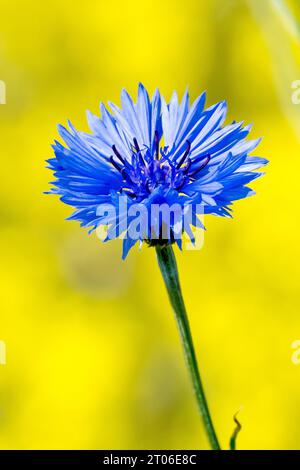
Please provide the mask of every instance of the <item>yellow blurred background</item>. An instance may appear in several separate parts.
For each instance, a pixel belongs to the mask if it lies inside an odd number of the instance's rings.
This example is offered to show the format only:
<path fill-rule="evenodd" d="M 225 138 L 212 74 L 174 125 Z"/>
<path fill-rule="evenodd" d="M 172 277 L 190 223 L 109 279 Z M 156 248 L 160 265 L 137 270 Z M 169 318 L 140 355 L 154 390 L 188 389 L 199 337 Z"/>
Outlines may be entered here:
<path fill-rule="evenodd" d="M 72 211 L 56 198 L 42 195 L 53 178 L 43 162 L 52 155 L 50 145 L 57 136 L 56 125 L 70 119 L 77 128 L 87 129 L 85 109 L 98 113 L 98 100 L 118 102 L 122 86 L 135 95 L 139 80 L 152 92 L 157 86 L 167 98 L 175 88 L 181 96 L 187 84 L 193 99 L 207 89 L 209 105 L 226 98 L 231 119 L 254 123 L 252 137 L 264 136 L 257 154 L 270 160 L 266 176 L 254 184 L 258 196 L 235 203 L 234 221 L 207 217 L 204 249 L 176 254 L 199 361 L 213 417 L 223 447 L 227 449 L 236 410 L 243 427 L 236 446 L 241 449 L 300 449 L 300 365 L 292 363 L 292 341 L 300 339 L 299 240 L 300 105 L 291 104 L 292 82 L 300 78 L 299 57 L 298 3 L 263 0 L 217 0 L 109 1 L 99 0 L 38 2 L 1 0 L 0 77 L 6 84 L 6 104 L 0 107 L 1 159 L 0 277 L 1 307 L 0 339 L 6 343 L 7 365 L 0 365 L 0 449 L 137 449 L 208 448 L 189 381 L 174 320 L 156 262 L 154 249 L 133 250 L 123 263 L 120 242 L 102 245 L 95 235 L 88 236 L 77 223 L 63 221 Z"/>

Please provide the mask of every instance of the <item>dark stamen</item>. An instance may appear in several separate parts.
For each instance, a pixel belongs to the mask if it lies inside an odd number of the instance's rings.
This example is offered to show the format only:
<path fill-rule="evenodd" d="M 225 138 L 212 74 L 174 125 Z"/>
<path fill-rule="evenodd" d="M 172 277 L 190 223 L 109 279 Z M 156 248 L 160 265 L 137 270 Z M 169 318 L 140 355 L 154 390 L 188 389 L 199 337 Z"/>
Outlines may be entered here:
<path fill-rule="evenodd" d="M 159 138 L 158 131 L 156 130 L 154 135 L 155 147 L 155 152 L 157 160 L 159 159 Z"/>
<path fill-rule="evenodd" d="M 125 161 L 121 155 L 118 151 L 115 145 L 113 145 L 112 148 L 113 151 L 119 160 L 125 165 Z"/>
<path fill-rule="evenodd" d="M 189 174 L 189 176 L 193 176 L 195 175 L 206 167 L 209 162 L 211 158 L 211 156 L 209 155 L 207 155 L 204 160 L 203 164 L 196 170 L 193 172 Z"/>
<path fill-rule="evenodd" d="M 111 156 L 110 159 L 110 161 L 115 168 L 119 171 L 124 180 L 128 179 L 128 175 L 124 167 L 122 167 L 116 162 L 115 161 L 113 156 Z"/>
<path fill-rule="evenodd" d="M 178 163 L 176 167 L 178 169 L 180 168 L 186 159 L 190 152 L 191 147 L 191 143 L 187 140 L 186 142 L 187 146 L 187 148 L 184 154 Z"/>
<path fill-rule="evenodd" d="M 183 169 L 183 173 L 186 174 L 188 171 L 191 165 L 191 163 L 192 163 L 190 158 L 188 157 L 186 160 L 185 165 Z"/>
<path fill-rule="evenodd" d="M 114 157 L 112 156 L 110 156 L 110 161 L 112 164 L 117 170 L 117 171 L 121 172 L 122 169 L 117 162 L 114 161 Z"/>
<path fill-rule="evenodd" d="M 141 165 L 145 167 L 146 165 L 145 161 L 141 153 L 139 151 L 139 160 Z"/>
<path fill-rule="evenodd" d="M 128 177 L 128 175 L 125 169 L 126 168 L 122 168 L 120 171 L 121 174 L 124 180 L 126 180 Z"/>
<path fill-rule="evenodd" d="M 133 139 L 133 140 L 135 148 L 137 152 L 140 152 L 140 149 L 136 138 Z"/>

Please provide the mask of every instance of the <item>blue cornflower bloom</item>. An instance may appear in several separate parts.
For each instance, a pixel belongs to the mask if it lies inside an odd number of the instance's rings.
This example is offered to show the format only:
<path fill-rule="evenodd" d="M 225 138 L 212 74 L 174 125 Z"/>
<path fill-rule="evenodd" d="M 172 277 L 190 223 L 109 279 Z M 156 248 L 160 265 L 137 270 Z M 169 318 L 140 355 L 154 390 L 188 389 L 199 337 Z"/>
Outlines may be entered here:
<path fill-rule="evenodd" d="M 131 206 L 137 204 L 149 212 L 153 204 L 179 205 L 184 212 L 186 207 L 191 208 L 192 215 L 191 222 L 183 227 L 174 216 L 168 219 L 161 217 L 153 233 L 153 220 L 147 219 L 147 228 L 138 238 L 151 244 L 176 242 L 181 248 L 181 237 L 184 230 L 193 242 L 194 236 L 190 225 L 204 228 L 198 217 L 199 213 L 230 217 L 232 201 L 255 194 L 247 185 L 263 173 L 253 171 L 268 163 L 266 159 L 249 155 L 261 140 L 245 140 L 250 130 L 250 126 L 243 127 L 243 121 L 223 126 L 226 115 L 227 107 L 224 101 L 205 109 L 205 92 L 190 105 L 187 90 L 179 103 L 175 91 L 168 105 L 157 89 L 151 101 L 144 86 L 140 83 L 136 105 L 124 89 L 121 96 L 122 109 L 109 102 L 112 113 L 101 103 L 101 118 L 88 112 L 88 121 L 92 133 L 79 132 L 69 121 L 69 130 L 59 125 L 59 132 L 66 146 L 56 141 L 53 147 L 56 156 L 48 160 L 49 168 L 53 170 L 56 178 L 50 193 L 59 194 L 63 202 L 77 209 L 68 219 L 79 220 L 82 226 L 94 229 L 101 225 L 108 226 L 108 239 L 118 236 L 123 232 L 123 259 L 138 239 L 129 235 L 133 216 L 129 215 Z M 109 217 L 101 212 L 98 207 L 115 206 L 115 215 Z M 126 202 L 126 207 L 120 208 L 120 195 Z M 127 226 L 121 225 L 127 217 Z M 162 232 L 165 224 L 169 230 Z"/>

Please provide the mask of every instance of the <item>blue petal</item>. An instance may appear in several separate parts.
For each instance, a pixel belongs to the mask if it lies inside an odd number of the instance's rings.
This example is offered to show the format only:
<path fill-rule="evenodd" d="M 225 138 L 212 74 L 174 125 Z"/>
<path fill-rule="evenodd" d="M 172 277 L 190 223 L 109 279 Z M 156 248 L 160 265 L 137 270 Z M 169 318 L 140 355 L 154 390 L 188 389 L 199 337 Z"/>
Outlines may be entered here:
<path fill-rule="evenodd" d="M 125 260 L 126 256 L 127 258 L 128 253 L 132 247 L 136 244 L 137 240 L 134 240 L 128 237 L 123 239 L 123 248 L 122 259 Z"/>

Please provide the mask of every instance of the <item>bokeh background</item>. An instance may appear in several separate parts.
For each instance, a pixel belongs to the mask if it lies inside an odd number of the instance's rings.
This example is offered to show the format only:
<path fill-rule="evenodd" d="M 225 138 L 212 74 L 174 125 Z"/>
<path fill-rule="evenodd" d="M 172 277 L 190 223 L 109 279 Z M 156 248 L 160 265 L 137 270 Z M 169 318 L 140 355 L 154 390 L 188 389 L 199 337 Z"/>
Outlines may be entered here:
<path fill-rule="evenodd" d="M 57 136 L 56 125 L 70 119 L 78 128 L 87 129 L 85 109 L 98 113 L 99 100 L 118 102 L 122 86 L 135 95 L 139 80 L 152 92 L 158 86 L 168 98 L 175 88 L 181 96 L 187 84 L 193 99 L 206 88 L 209 104 L 226 98 L 229 106 L 229 118 L 254 123 L 252 137 L 264 136 L 258 153 L 270 160 L 266 176 L 254 184 L 258 196 L 235 204 L 234 221 L 207 217 L 204 250 L 176 253 L 197 352 L 211 408 L 222 445 L 226 448 L 234 426 L 233 415 L 237 410 L 243 427 L 238 439 L 239 449 L 300 449 L 300 367 L 291 362 L 293 340 L 300 339 L 299 240 L 300 105 L 292 104 L 292 81 L 299 79 L 299 2 L 248 0 L 182 0 L 109 1 L 100 0 L 35 2 L 1 0 L 0 77 L 7 86 L 6 104 L 0 106 L 1 162 L 0 275 L 1 308 L 0 337 L 7 345 L 7 365 L 0 365 L 0 448 L 5 449 L 134 449 L 208 448 L 193 397 L 174 320 L 152 249 L 133 250 L 123 263 L 119 242 L 102 245 L 95 235 L 89 236 L 76 223 L 63 221 L 72 210 L 53 197 L 42 195 L 52 178 L 43 161 L 52 155 L 50 145 Z"/>

